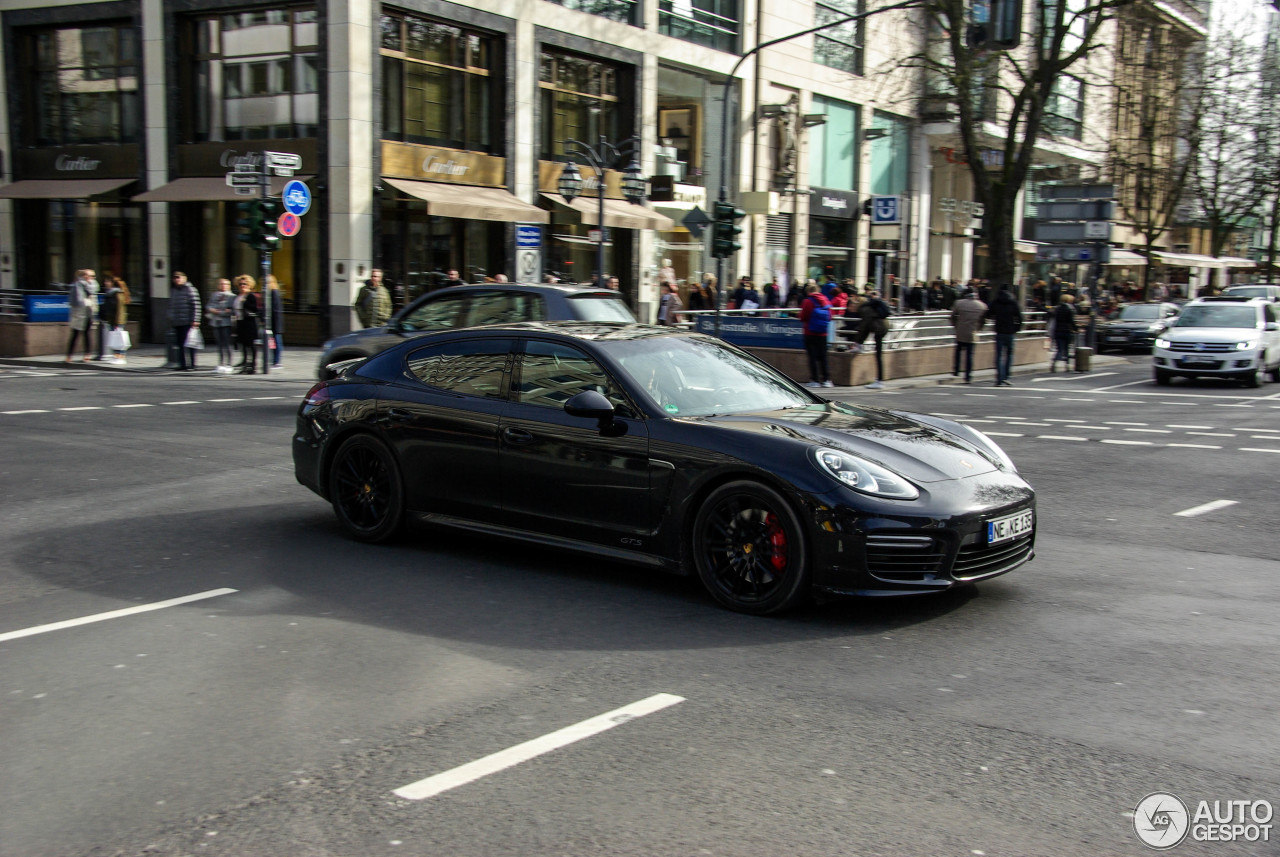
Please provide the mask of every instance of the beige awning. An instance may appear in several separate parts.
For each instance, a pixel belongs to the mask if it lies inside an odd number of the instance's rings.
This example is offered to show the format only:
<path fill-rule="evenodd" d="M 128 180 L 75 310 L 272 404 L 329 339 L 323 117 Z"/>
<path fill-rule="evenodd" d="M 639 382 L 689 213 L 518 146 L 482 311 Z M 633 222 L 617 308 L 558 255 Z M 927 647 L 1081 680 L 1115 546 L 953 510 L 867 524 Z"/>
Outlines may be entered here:
<path fill-rule="evenodd" d="M 471 186 L 383 177 L 383 181 L 404 193 L 428 203 L 428 213 L 435 216 L 507 222 L 525 222 L 550 223 L 549 213 L 523 201 L 502 188 Z"/>
<path fill-rule="evenodd" d="M 159 187 L 142 193 L 133 197 L 134 202 L 178 202 L 201 201 L 238 201 L 255 198 L 251 195 L 238 195 L 233 188 L 227 185 L 225 177 L 199 177 L 179 178 Z M 290 177 L 271 177 L 272 195 L 279 196 L 287 182 L 295 179 L 305 181 L 314 177 L 309 175 Z"/>
<path fill-rule="evenodd" d="M 1132 251 L 1121 248 L 1116 248 L 1112 247 L 1110 251 L 1110 259 L 1106 264 L 1111 266 L 1132 267 L 1142 267 L 1148 264 L 1146 257 Z"/>
<path fill-rule="evenodd" d="M 0 187 L 0 198 L 11 199 L 84 199 L 114 191 L 134 181 L 132 178 L 114 179 L 74 179 L 22 180 Z"/>
<path fill-rule="evenodd" d="M 604 226 L 616 228 L 635 229 L 651 229 L 661 231 L 670 231 L 676 227 L 675 221 L 668 217 L 644 206 L 630 203 L 626 201 L 606 198 L 604 202 Z M 598 225 L 599 215 L 599 199 L 595 197 L 577 197 L 570 202 L 558 194 L 544 194 L 544 197 L 557 204 L 571 208 L 579 213 L 582 223 L 588 225 Z"/>
<path fill-rule="evenodd" d="M 1176 267 L 1189 267 L 1214 269 L 1237 268 L 1251 268 L 1256 267 L 1256 263 L 1251 260 L 1240 257 L 1215 257 L 1197 254 L 1184 254 L 1159 251 L 1152 251 L 1153 256 L 1168 265 Z"/>

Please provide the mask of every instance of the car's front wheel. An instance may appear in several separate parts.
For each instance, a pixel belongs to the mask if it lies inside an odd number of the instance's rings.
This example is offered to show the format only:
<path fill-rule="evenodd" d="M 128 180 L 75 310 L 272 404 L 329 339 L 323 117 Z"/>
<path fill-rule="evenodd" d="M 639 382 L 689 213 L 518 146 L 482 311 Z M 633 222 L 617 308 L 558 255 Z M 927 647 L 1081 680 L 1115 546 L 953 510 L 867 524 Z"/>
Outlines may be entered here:
<path fill-rule="evenodd" d="M 1255 369 L 1240 375 L 1240 381 L 1245 387 L 1252 388 L 1258 388 L 1261 384 L 1259 371 Z"/>
<path fill-rule="evenodd" d="M 379 542 L 389 539 L 400 529 L 404 516 L 402 481 L 397 465 L 389 450 L 379 441 L 368 435 L 355 435 L 343 442 L 334 457 L 329 472 L 329 492 L 332 504 L 339 521 L 350 535 L 362 541 Z"/>
<path fill-rule="evenodd" d="M 732 611 L 761 615 L 774 613 L 796 606 L 809 594 L 809 575 L 807 549 L 799 519 L 782 496 L 767 486 L 752 481 L 736 481 L 717 488 L 700 507 L 695 518 L 692 534 L 692 550 L 697 572 L 703 584 L 715 600 Z"/>
<path fill-rule="evenodd" d="M 1159 385 L 1166 386 L 1171 383 L 1172 375 L 1167 371 L 1156 369 L 1154 372 L 1154 380 Z"/>

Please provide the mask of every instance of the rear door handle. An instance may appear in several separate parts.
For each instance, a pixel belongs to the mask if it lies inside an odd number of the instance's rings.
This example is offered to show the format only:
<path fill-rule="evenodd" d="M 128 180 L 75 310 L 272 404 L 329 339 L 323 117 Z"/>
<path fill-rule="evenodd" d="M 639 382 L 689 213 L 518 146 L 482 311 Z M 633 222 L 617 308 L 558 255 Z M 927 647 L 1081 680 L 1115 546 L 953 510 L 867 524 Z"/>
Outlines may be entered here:
<path fill-rule="evenodd" d="M 414 419 L 415 415 L 410 409 L 393 407 L 388 409 L 388 416 L 393 419 L 409 421 Z"/>
<path fill-rule="evenodd" d="M 503 438 L 510 443 L 515 444 L 528 444 L 534 442 L 534 435 L 530 432 L 508 427 L 503 429 L 502 434 Z"/>

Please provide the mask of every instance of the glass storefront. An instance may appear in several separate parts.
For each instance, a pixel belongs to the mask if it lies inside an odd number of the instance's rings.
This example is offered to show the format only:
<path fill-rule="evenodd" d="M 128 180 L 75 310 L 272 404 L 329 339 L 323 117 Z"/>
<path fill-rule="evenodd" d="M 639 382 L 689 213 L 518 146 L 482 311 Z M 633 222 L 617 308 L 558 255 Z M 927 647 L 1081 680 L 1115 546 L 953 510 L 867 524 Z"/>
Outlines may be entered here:
<path fill-rule="evenodd" d="M 457 270 L 461 279 L 469 283 L 480 282 L 499 273 L 512 274 L 504 270 L 504 224 L 500 222 L 431 216 L 426 202 L 404 198 L 389 190 L 383 193 L 381 204 L 381 227 L 379 256 L 385 277 L 392 286 L 404 286 L 405 300 L 411 300 L 418 295 L 442 286 L 449 270 Z"/>
<path fill-rule="evenodd" d="M 19 284 L 21 288 L 37 290 L 74 281 L 74 272 L 80 268 L 93 267 L 100 277 L 107 271 L 124 278 L 135 293 L 144 293 L 146 283 L 144 249 L 144 207 L 123 202 L 72 200 L 19 200 L 16 204 L 19 247 L 40 249 L 36 252 L 19 254 Z"/>
<path fill-rule="evenodd" d="M 582 224 L 576 212 L 557 209 L 552 212 L 551 223 L 547 230 L 549 238 L 543 270 L 558 277 L 564 282 L 590 283 L 597 267 L 597 244 L 588 238 L 588 231 L 594 227 Z M 623 292 L 631 292 L 633 287 L 630 269 L 632 230 L 610 227 L 604 249 L 604 276 L 618 276 Z"/>

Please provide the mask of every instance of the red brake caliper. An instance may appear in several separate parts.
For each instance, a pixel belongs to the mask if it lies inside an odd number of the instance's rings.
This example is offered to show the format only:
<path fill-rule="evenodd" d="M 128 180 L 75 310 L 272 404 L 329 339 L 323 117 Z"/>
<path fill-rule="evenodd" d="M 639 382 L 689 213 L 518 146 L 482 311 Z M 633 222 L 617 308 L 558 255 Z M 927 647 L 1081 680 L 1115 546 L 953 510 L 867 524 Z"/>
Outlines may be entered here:
<path fill-rule="evenodd" d="M 786 535 L 778 520 L 776 514 L 770 512 L 765 519 L 769 541 L 771 548 L 771 555 L 770 560 L 775 570 L 780 572 L 784 570 L 787 564 L 787 544 Z"/>

